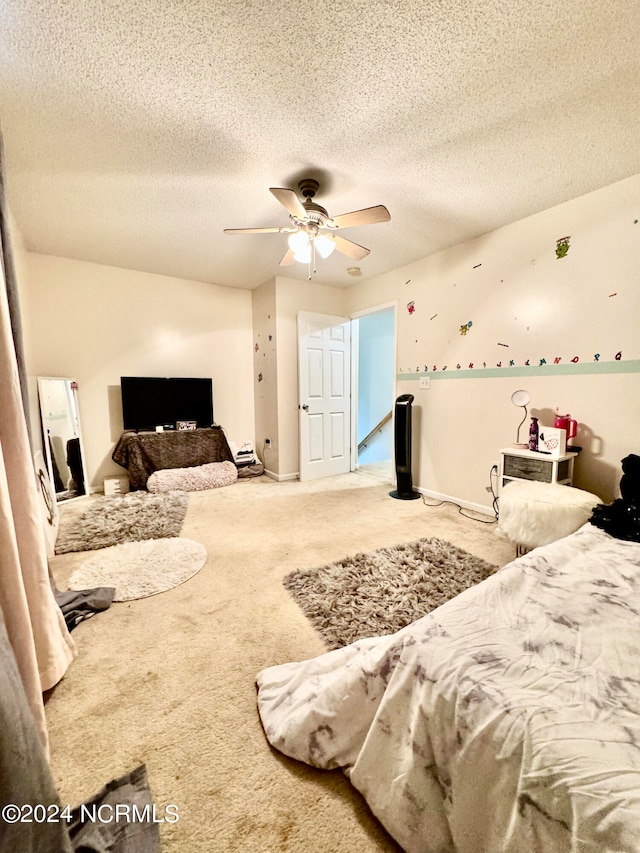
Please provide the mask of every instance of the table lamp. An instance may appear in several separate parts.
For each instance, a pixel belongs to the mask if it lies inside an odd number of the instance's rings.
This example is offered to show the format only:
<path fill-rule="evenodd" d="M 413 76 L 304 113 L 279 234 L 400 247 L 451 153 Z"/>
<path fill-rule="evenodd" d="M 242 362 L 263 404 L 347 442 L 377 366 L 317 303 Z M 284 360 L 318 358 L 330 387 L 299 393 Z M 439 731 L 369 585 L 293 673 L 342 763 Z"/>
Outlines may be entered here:
<path fill-rule="evenodd" d="M 530 401 L 530 394 L 525 390 L 516 390 L 511 396 L 511 402 L 516 406 L 524 408 L 524 415 L 517 428 L 516 441 L 513 445 L 514 448 L 526 449 L 528 447 L 528 443 L 520 443 L 519 438 L 520 429 L 527 417 L 527 406 Z"/>

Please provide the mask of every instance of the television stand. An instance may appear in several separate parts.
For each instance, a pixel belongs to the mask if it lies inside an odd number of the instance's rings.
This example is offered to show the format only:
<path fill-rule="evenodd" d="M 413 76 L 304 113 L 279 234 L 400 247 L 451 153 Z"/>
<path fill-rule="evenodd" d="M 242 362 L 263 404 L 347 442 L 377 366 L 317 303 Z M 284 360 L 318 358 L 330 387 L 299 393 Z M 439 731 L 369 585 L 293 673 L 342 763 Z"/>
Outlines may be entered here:
<path fill-rule="evenodd" d="M 112 452 L 112 460 L 127 470 L 132 490 L 145 489 L 148 478 L 155 470 L 194 467 L 212 462 L 235 461 L 223 430 L 220 425 L 192 430 L 168 430 L 160 432 L 150 431 L 124 431 Z"/>

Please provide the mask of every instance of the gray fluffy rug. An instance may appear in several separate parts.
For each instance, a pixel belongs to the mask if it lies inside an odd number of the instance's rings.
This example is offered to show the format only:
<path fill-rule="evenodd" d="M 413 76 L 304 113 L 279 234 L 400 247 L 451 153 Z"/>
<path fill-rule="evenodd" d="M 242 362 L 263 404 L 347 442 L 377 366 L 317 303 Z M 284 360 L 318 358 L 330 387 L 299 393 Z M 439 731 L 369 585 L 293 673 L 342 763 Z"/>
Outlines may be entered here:
<path fill-rule="evenodd" d="M 398 546 L 385 548 L 369 553 L 359 553 L 319 568 L 295 571 L 284 578 L 284 585 L 331 649 L 347 645 L 361 638 L 394 633 L 495 572 L 497 568 L 445 541 L 435 538 L 426 538 Z"/>
<path fill-rule="evenodd" d="M 75 551 L 97 550 L 121 543 L 179 536 L 187 510 L 188 494 L 181 491 L 154 495 L 144 491 L 135 491 L 127 494 L 93 499 L 87 509 L 81 515 L 74 505 L 72 511 L 61 513 L 59 530 L 54 553 L 59 554 Z"/>

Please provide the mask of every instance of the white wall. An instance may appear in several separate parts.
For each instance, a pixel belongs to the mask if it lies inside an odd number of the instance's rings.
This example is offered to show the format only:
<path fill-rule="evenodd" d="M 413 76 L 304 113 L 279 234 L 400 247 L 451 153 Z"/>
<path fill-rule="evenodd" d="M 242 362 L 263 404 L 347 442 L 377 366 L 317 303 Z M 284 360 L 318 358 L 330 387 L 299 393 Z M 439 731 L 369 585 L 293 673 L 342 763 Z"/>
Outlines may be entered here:
<path fill-rule="evenodd" d="M 419 436 L 413 462 L 415 486 L 489 507 L 491 500 L 486 491 L 491 463 L 499 458 L 499 449 L 512 443 L 522 412 L 510 403 L 511 392 L 522 387 L 531 393 L 530 415 L 539 416 L 542 424 L 550 424 L 556 406 L 580 422 L 576 443 L 584 448 L 577 461 L 575 484 L 609 501 L 617 496 L 622 457 L 640 451 L 640 338 L 637 327 L 640 319 L 640 222 L 640 176 L 635 176 L 348 289 L 346 310 L 354 312 L 397 298 L 399 302 L 397 394 L 414 393 L 414 430 Z M 569 237 L 569 249 L 564 257 L 557 257 L 558 239 Z M 419 391 L 418 380 L 423 374 L 431 377 L 431 390 Z"/>
<path fill-rule="evenodd" d="M 213 377 L 215 418 L 232 441 L 254 440 L 254 414 L 251 292 L 37 254 L 29 254 L 26 305 L 30 337 L 29 374 L 70 377 L 78 380 L 78 394 L 88 476 L 91 487 L 101 488 L 105 476 L 124 473 L 111 459 L 112 450 L 122 431 L 120 375 Z"/>

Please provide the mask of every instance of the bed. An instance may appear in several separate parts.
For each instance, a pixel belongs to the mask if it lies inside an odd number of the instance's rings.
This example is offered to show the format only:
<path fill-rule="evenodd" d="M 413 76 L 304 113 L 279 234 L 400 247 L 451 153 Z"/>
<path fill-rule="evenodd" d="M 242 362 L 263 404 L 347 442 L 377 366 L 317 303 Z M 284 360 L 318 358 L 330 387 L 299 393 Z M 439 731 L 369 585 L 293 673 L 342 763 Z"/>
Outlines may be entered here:
<path fill-rule="evenodd" d="M 640 543 L 616 538 L 588 522 L 574 534 L 534 550 L 396 634 L 363 640 L 310 660 L 269 667 L 258 674 L 258 707 L 268 742 L 286 755 L 322 769 L 342 768 L 393 838 L 409 853 L 560 853 L 636 853 L 640 848 Z"/>

